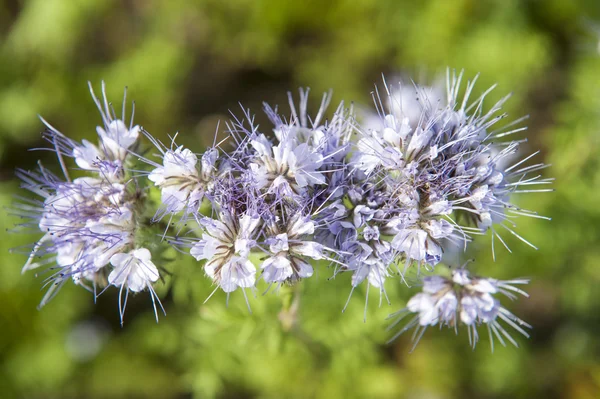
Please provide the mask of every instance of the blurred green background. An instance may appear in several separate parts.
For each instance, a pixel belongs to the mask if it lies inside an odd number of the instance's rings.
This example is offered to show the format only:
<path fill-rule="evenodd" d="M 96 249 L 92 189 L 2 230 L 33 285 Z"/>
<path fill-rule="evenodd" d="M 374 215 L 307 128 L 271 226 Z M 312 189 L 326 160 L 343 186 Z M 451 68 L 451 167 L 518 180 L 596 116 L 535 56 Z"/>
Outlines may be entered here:
<path fill-rule="evenodd" d="M 520 348 L 498 346 L 492 355 L 486 336 L 472 352 L 464 330 L 457 337 L 450 331 L 429 330 L 411 355 L 409 334 L 386 346 L 385 315 L 402 307 L 413 292 L 392 279 L 387 284 L 393 305 L 377 308 L 378 294 L 372 289 L 367 322 L 362 321 L 365 287 L 357 290 L 346 313 L 340 313 L 350 289 L 350 275 L 326 281 L 332 272 L 324 269 L 303 284 L 295 328 L 283 329 L 280 297 L 270 294 L 250 299 L 254 314 L 248 315 L 241 293 L 233 295 L 227 310 L 222 292 L 203 305 L 212 288 L 199 266 L 188 256 L 165 265 L 174 273 L 172 288 L 160 290 L 168 315 L 155 324 L 149 297 L 143 293 L 130 300 L 123 329 L 119 325 L 116 290 L 108 290 L 94 305 L 92 294 L 69 284 L 48 306 L 38 312 L 42 277 L 19 273 L 26 257 L 8 250 L 34 241 L 37 237 L 6 232 L 18 221 L 4 212 L 0 215 L 0 398 L 298 398 L 600 398 L 600 57 L 600 3 L 596 0 L 564 1 L 468 0 L 446 1 L 383 0 L 287 1 L 247 0 L 159 1 L 141 0 L 5 0 L 0 3 L 0 204 L 7 207 L 19 191 L 14 168 L 33 169 L 38 158 L 56 170 L 51 154 L 27 149 L 44 146 L 38 113 L 72 138 L 94 138 L 96 125 L 101 122 L 85 83 L 107 81 L 110 98 L 119 105 L 123 87 L 129 86 L 129 99 L 136 99 L 136 121 L 162 140 L 179 130 L 181 142 L 199 151 L 212 140 L 217 121 L 240 109 L 238 102 L 259 112 L 263 100 L 286 107 L 286 91 L 311 85 L 315 105 L 321 92 L 333 87 L 336 99 L 368 105 L 373 84 L 385 75 L 433 79 L 448 66 L 465 70 L 468 77 L 480 72 L 479 92 L 497 81 L 491 100 L 511 91 L 515 93 L 506 108 L 513 118 L 530 114 L 527 150 L 541 149 L 545 161 L 553 165 L 546 174 L 556 177 L 556 192 L 519 197 L 516 202 L 553 218 L 552 222 L 520 218 L 518 231 L 540 248 L 537 252 L 515 240 L 508 240 L 514 254 L 499 249 L 497 262 L 492 262 L 489 237 L 479 237 L 472 246 L 476 272 L 499 278 L 532 277 L 528 298 L 507 306 L 535 327 L 529 340 L 519 337 Z"/>

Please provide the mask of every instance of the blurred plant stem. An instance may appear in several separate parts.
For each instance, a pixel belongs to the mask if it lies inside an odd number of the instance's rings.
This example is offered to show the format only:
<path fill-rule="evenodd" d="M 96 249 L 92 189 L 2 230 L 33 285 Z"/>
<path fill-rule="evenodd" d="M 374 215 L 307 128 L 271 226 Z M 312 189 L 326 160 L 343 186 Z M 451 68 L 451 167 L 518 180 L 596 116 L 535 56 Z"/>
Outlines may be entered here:
<path fill-rule="evenodd" d="M 283 331 L 292 335 L 297 339 L 302 342 L 318 361 L 320 367 L 325 368 L 331 359 L 331 355 L 326 345 L 316 340 L 309 334 L 305 332 L 301 325 L 299 316 L 300 306 L 300 300 L 303 288 L 301 284 L 296 283 L 289 285 L 283 285 L 280 289 L 279 293 L 282 303 L 282 309 L 278 315 Z"/>
<path fill-rule="evenodd" d="M 296 284 L 290 285 L 283 285 L 280 289 L 280 295 L 282 303 L 282 309 L 279 314 L 278 317 L 285 332 L 289 332 L 297 325 L 298 319 L 298 312 L 300 304 L 300 299 L 302 288 L 301 284 Z"/>

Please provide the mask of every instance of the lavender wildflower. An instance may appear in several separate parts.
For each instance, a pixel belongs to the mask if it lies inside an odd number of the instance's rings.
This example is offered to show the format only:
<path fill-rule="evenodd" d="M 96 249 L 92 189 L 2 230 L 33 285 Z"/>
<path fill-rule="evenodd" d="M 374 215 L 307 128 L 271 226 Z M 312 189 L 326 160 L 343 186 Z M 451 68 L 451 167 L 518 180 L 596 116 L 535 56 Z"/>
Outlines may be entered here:
<path fill-rule="evenodd" d="M 501 305 L 495 294 L 502 294 L 511 299 L 516 299 L 515 293 L 528 296 L 524 291 L 514 286 L 529 283 L 528 279 L 500 280 L 472 276 L 465 268 L 453 270 L 451 279 L 439 276 L 428 276 L 423 279 L 423 291 L 410 299 L 405 308 L 389 316 L 396 319 L 388 329 L 393 328 L 403 320 L 408 314 L 416 314 L 406 325 L 395 334 L 391 341 L 411 328 L 416 327 L 413 337 L 414 348 L 428 327 L 437 325 L 457 329 L 459 324 L 466 325 L 470 344 L 474 348 L 479 339 L 477 328 L 484 323 L 489 333 L 491 347 L 493 352 L 495 337 L 505 347 L 505 339 L 518 347 L 518 343 L 500 322 L 502 321 L 526 337 L 530 337 L 524 328 L 532 328 Z"/>
<path fill-rule="evenodd" d="M 204 217 L 198 221 L 205 231 L 201 239 L 191 248 L 190 254 L 198 260 L 206 260 L 204 267 L 206 274 L 227 293 L 233 292 L 238 288 L 250 288 L 254 286 L 256 278 L 256 269 L 254 265 L 248 258 L 251 248 L 256 245 L 255 236 L 257 228 L 260 222 L 260 218 L 249 214 L 245 214 L 238 218 L 237 215 L 224 211 L 219 214 L 219 220 Z"/>
<path fill-rule="evenodd" d="M 406 114 L 402 104 L 398 104 L 398 95 L 386 86 L 389 108 L 384 109 L 378 96 L 375 102 L 381 117 L 381 128 L 367 130 L 357 127 L 360 137 L 352 157 L 356 170 L 356 179 L 364 182 L 373 194 L 377 193 L 378 202 L 373 210 L 385 217 L 378 225 L 385 234 L 393 236 L 391 244 L 407 267 L 413 262 L 433 266 L 441 261 L 443 253 L 450 243 L 466 245 L 472 234 L 479 234 L 489 228 L 498 239 L 506 246 L 504 241 L 494 226 L 498 225 L 533 247 L 529 242 L 520 236 L 505 222 L 515 214 L 543 218 L 536 213 L 518 208 L 509 202 L 509 194 L 532 191 L 541 192 L 550 190 L 518 190 L 519 186 L 550 184 L 551 179 L 543 179 L 538 175 L 530 175 L 547 166 L 541 163 L 515 170 L 531 156 L 506 168 L 506 159 L 514 155 L 518 147 L 518 141 L 496 143 L 492 141 L 523 130 L 523 128 L 509 129 L 523 119 L 510 123 L 506 129 L 489 130 L 506 115 L 498 114 L 507 97 L 499 101 L 486 113 L 481 112 L 483 100 L 490 89 L 469 106 L 468 101 L 476 80 L 468 83 L 464 99 L 457 99 L 463 73 L 448 79 L 447 102 L 433 101 L 426 95 L 418 98 L 421 113 L 418 119 Z M 362 205 L 363 198 L 354 201 L 357 207 Z M 424 88 L 416 87 L 417 92 L 426 92 Z M 466 222 L 463 226 L 458 223 L 459 219 Z"/>
<path fill-rule="evenodd" d="M 98 146 L 84 140 L 81 144 L 72 140 L 44 121 L 48 129 L 43 135 L 53 145 L 63 172 L 64 180 L 53 174 L 40 164 L 39 172 L 17 171 L 24 187 L 42 198 L 38 200 L 26 200 L 16 206 L 20 215 L 31 220 L 23 225 L 39 229 L 45 234 L 33 247 L 23 271 L 54 264 L 49 270 L 53 273 L 45 280 L 49 288 L 40 305 L 45 305 L 68 280 L 96 292 L 99 287 L 103 292 L 110 284 L 119 287 L 121 292 L 126 291 L 125 299 L 119 302 L 122 322 L 128 291 L 138 292 L 146 289 L 150 292 L 156 313 L 156 295 L 151 284 L 158 280 L 159 272 L 150 259 L 150 252 L 138 243 L 138 232 L 143 203 L 143 194 L 134 178 L 128 174 L 127 165 L 130 161 L 130 151 L 136 146 L 139 135 L 139 126 L 133 126 L 133 119 L 127 128 L 122 119 L 117 119 L 113 110 L 106 97 L 104 82 L 102 88 L 102 102 L 96 98 L 90 85 L 92 96 L 100 112 L 104 126 L 96 128 L 99 140 Z M 64 157 L 72 157 L 80 168 L 94 175 L 71 180 Z M 125 119 L 125 102 L 121 118 Z"/>
<path fill-rule="evenodd" d="M 140 248 L 127 253 L 118 253 L 113 255 L 109 261 L 114 268 L 108 276 L 108 283 L 120 288 L 119 296 L 120 298 L 119 303 L 121 320 L 123 319 L 129 291 L 138 292 L 148 289 L 150 291 L 155 313 L 157 315 L 156 300 L 162 306 L 151 284 L 157 281 L 160 277 L 158 270 L 151 259 L 151 254 L 149 250 L 145 248 Z M 124 300 L 121 299 L 124 288 L 126 291 L 126 296 Z"/>
<path fill-rule="evenodd" d="M 172 214 L 183 211 L 187 214 L 196 212 L 206 194 L 211 192 L 213 188 L 213 180 L 217 170 L 218 151 L 213 148 L 203 154 L 199 164 L 197 155 L 182 146 L 172 149 L 163 149 L 161 144 L 157 141 L 152 139 L 162 153 L 163 162 L 161 166 L 147 160 L 147 162 L 156 166 L 148 175 L 148 179 L 161 189 L 161 198 L 162 206 L 156 214 L 153 220 L 157 221 L 167 214 Z"/>
<path fill-rule="evenodd" d="M 304 239 L 305 236 L 314 234 L 315 227 L 314 222 L 299 214 L 290 218 L 285 224 L 274 222 L 267 227 L 266 233 L 268 237 L 264 242 L 269 245 L 269 255 L 260 267 L 263 271 L 262 276 L 267 283 L 295 282 L 301 278 L 307 278 L 313 276 L 313 267 L 304 258 L 319 260 L 324 258 L 323 252 L 324 248 L 321 244 Z"/>
<path fill-rule="evenodd" d="M 306 187 L 325 183 L 325 177 L 318 170 L 322 164 L 323 158 L 318 152 L 314 152 L 306 143 L 296 145 L 290 136 L 285 141 L 274 147 L 267 138 L 262 134 L 249 142 L 256 151 L 256 156 L 250 167 L 259 189 L 265 189 L 269 192 L 277 192 L 281 191 L 288 195 L 297 195 L 302 193 Z"/>
<path fill-rule="evenodd" d="M 61 156 L 65 155 L 74 158 L 75 162 L 81 169 L 96 172 L 104 179 L 111 181 L 121 181 L 124 176 L 123 168 L 129 153 L 136 145 L 140 130 L 139 126 L 133 124 L 133 111 L 129 127 L 124 123 L 125 118 L 126 90 L 123 99 L 123 106 L 121 119 L 116 118 L 114 110 L 107 100 L 104 81 L 102 84 L 102 101 L 95 96 L 91 83 L 88 83 L 92 97 L 100 113 L 104 126 L 96 128 L 99 140 L 98 146 L 84 139 L 81 144 L 74 141 L 64 135 L 43 119 L 42 120 L 48 129 L 44 134 L 45 138 L 52 143 L 56 150 L 61 152 Z M 59 158 L 64 171 L 66 167 L 61 158 Z"/>

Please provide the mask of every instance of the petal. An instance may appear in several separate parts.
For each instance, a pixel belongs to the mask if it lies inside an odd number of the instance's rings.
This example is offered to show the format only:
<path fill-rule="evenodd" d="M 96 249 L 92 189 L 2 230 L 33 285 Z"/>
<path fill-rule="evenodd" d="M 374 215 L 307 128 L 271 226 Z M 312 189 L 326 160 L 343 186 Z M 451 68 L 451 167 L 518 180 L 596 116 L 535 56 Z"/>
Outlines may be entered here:
<path fill-rule="evenodd" d="M 113 255 L 110 259 L 110 263 L 116 268 L 120 268 L 124 266 L 126 266 L 124 265 L 132 259 L 130 258 L 132 258 L 130 254 L 122 253 L 118 253 Z"/>
<path fill-rule="evenodd" d="M 287 258 L 283 256 L 276 256 L 274 257 L 270 257 L 261 265 L 261 269 L 263 269 L 263 278 L 267 283 L 276 282 L 281 282 L 293 275 L 293 270 L 291 266 L 291 262 Z"/>
<path fill-rule="evenodd" d="M 300 278 L 308 278 L 312 276 L 313 274 L 313 268 L 311 265 L 304 261 L 298 258 L 294 258 L 293 260 L 294 268 L 296 272 Z"/>
<path fill-rule="evenodd" d="M 145 248 L 140 248 L 133 251 L 132 255 L 138 259 L 145 261 L 150 261 L 151 259 L 151 254 L 149 250 Z"/>
<path fill-rule="evenodd" d="M 357 286 L 361 283 L 362 283 L 369 273 L 369 267 L 363 263 L 359 264 L 361 265 L 355 266 L 355 271 L 352 276 L 351 281 L 352 286 L 356 287 Z"/>
<path fill-rule="evenodd" d="M 302 217 L 297 217 L 291 224 L 291 228 L 288 229 L 289 236 L 294 237 L 298 237 L 304 235 L 309 235 L 314 233 L 315 227 L 314 223 L 310 219 Z"/>
<path fill-rule="evenodd" d="M 324 249 L 322 245 L 316 242 L 311 241 L 307 241 L 300 244 L 293 244 L 291 251 L 292 252 L 300 255 L 307 256 L 316 260 L 322 259 L 323 255 L 322 253 Z"/>

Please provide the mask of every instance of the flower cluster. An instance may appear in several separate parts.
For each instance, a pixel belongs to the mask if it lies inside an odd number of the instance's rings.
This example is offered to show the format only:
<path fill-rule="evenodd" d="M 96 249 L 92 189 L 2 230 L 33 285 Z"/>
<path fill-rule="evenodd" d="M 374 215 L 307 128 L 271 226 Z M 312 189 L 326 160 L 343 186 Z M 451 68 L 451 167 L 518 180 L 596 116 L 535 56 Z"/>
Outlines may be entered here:
<path fill-rule="evenodd" d="M 552 183 L 537 173 L 547 165 L 529 162 L 537 153 L 518 159 L 520 140 L 509 139 L 522 130 L 522 119 L 500 125 L 505 97 L 487 109 L 483 102 L 490 89 L 471 102 L 476 79 L 462 86 L 462 74 L 448 73 L 444 99 L 440 88 L 416 86 L 399 90 L 386 84 L 384 97 L 375 90 L 375 111 L 361 121 L 343 102 L 326 118 L 332 94 L 325 93 L 315 116 L 308 113 L 308 90 L 301 90 L 298 104 L 289 93 L 289 115 L 282 114 L 277 107 L 263 105 L 270 124 L 266 131 L 257 125 L 249 109 L 225 124 L 228 138 L 199 154 L 172 141 L 169 147 L 143 131 L 158 152 L 153 156 L 136 155 L 140 128 L 116 118 L 104 95 L 103 104 L 96 100 L 105 126 L 98 129 L 99 145 L 73 142 L 50 126 L 46 136 L 56 149 L 67 181 L 62 181 L 43 168 L 38 173 L 20 172 L 27 188 L 45 198 L 43 202 L 23 206 L 23 210 L 37 210 L 36 222 L 46 234 L 38 243 L 24 269 L 41 265 L 33 260 L 40 254 L 48 254 L 61 270 L 52 279 L 62 284 L 69 275 L 76 283 L 101 281 L 106 264 L 113 265 L 107 283 L 133 291 L 150 290 L 159 277 L 148 250 L 139 246 L 135 231 L 144 223 L 167 226 L 157 240 L 165 239 L 168 227 L 177 222 L 193 228 L 177 232 L 169 241 L 202 263 L 205 274 L 228 295 L 240 288 L 244 295 L 262 280 L 268 287 L 295 284 L 314 275 L 317 264 L 333 266 L 333 276 L 350 273 L 350 294 L 365 281 L 387 299 L 386 281 L 394 277 L 407 284 L 410 271 L 423 280 L 424 292 L 415 296 L 401 313 L 419 313 L 401 332 L 417 324 L 422 331 L 429 325 L 467 325 L 473 346 L 477 340 L 476 325 L 485 323 L 502 343 L 501 335 L 515 343 L 497 321 L 503 320 L 521 332 L 524 323 L 500 306 L 493 293 L 523 292 L 511 286 L 526 280 L 501 281 L 470 277 L 465 268 L 454 271 L 452 279 L 421 274 L 432 272 L 446 254 L 465 249 L 474 236 L 491 231 L 493 249 L 497 240 L 510 251 L 501 233 L 505 232 L 536 248 L 515 231 L 514 216 L 545 218 L 511 203 L 512 194 L 549 191 L 530 187 Z M 160 191 L 160 200 L 147 220 L 141 217 L 140 205 L 150 189 Z M 74 157 L 76 165 L 95 176 L 70 180 L 63 157 Z M 142 161 L 141 168 L 130 169 L 134 160 Z"/>
<path fill-rule="evenodd" d="M 202 164 L 198 165 L 197 156 L 182 146 L 161 152 L 163 166 L 157 166 L 148 176 L 161 190 L 166 212 L 158 214 L 158 218 L 184 210 L 184 219 L 194 218 L 199 228 L 198 238 L 179 238 L 178 243 L 189 246 L 191 256 L 200 261 L 205 260 L 204 271 L 227 294 L 239 288 L 253 288 L 260 276 L 267 283 L 278 287 L 283 283 L 293 283 L 313 275 L 313 260 L 327 259 L 336 263 L 336 250 L 313 239 L 323 223 L 318 220 L 319 207 L 326 206 L 336 198 L 343 196 L 344 190 L 340 183 L 347 172 L 346 157 L 350 149 L 350 138 L 354 127 L 347 111 L 341 105 L 330 122 L 321 121 L 331 97 L 325 94 L 318 116 L 309 121 L 307 111 L 308 91 L 301 90 L 299 112 L 290 96 L 292 116 L 289 121 L 265 104 L 265 111 L 273 124 L 274 137 L 270 138 L 254 124 L 252 116 L 247 112 L 243 120 L 238 119 L 228 123 L 227 130 L 237 147 L 228 155 L 217 148 L 211 148 L 202 155 Z M 202 199 L 210 203 L 213 214 L 207 217 L 199 212 Z M 262 254 L 260 263 L 255 265 L 249 257 L 252 251 Z M 157 147 L 161 150 L 165 146 L 155 141 Z"/>
<path fill-rule="evenodd" d="M 37 200 L 30 200 L 17 205 L 21 215 L 30 219 L 27 224 L 37 226 L 45 235 L 35 244 L 23 271 L 54 263 L 47 281 L 49 289 L 41 304 L 45 304 L 63 284 L 70 280 L 93 291 L 112 285 L 120 289 L 120 314 L 122 319 L 128 293 L 149 290 L 154 304 L 157 297 L 151 285 L 159 279 L 159 271 L 152 261 L 149 250 L 138 246 L 136 238 L 144 194 L 139 189 L 134 178 L 127 173 L 126 167 L 137 144 L 140 130 L 132 121 L 128 127 L 125 123 L 124 107 L 122 118 L 118 119 L 106 98 L 104 84 L 102 88 L 102 103 L 94 94 L 90 84 L 92 96 L 99 110 L 103 123 L 102 127 L 97 127 L 98 145 L 85 140 L 80 143 L 70 139 L 45 121 L 46 129 L 43 137 L 52 144 L 60 162 L 64 178 L 60 178 L 41 165 L 36 172 L 21 170 L 17 172 L 23 183 L 23 187 L 42 198 Z M 86 176 L 71 179 L 64 157 L 73 158 L 79 170 L 86 172 Z"/>
<path fill-rule="evenodd" d="M 416 314 L 393 338 L 416 326 L 415 332 L 413 336 L 415 346 L 419 341 L 428 326 L 439 325 L 457 329 L 459 323 L 467 327 L 470 344 L 474 347 L 478 341 L 477 327 L 482 324 L 487 325 L 492 351 L 494 346 L 494 337 L 498 339 L 502 345 L 505 345 L 504 337 L 514 345 L 519 346 L 514 339 L 498 321 L 503 321 L 520 333 L 527 337 L 529 336 L 523 327 L 527 328 L 531 327 L 502 306 L 494 294 L 503 294 L 511 299 L 515 299 L 515 293 L 527 296 L 525 292 L 514 286 L 528 283 L 527 279 L 518 279 L 506 281 L 471 276 L 467 270 L 465 268 L 453 270 L 451 278 L 446 278 L 438 275 L 428 276 L 423 279 L 423 292 L 417 294 L 408 301 L 407 307 L 389 316 L 396 319 L 390 328 L 392 328 L 402 321 L 408 314 Z"/>

